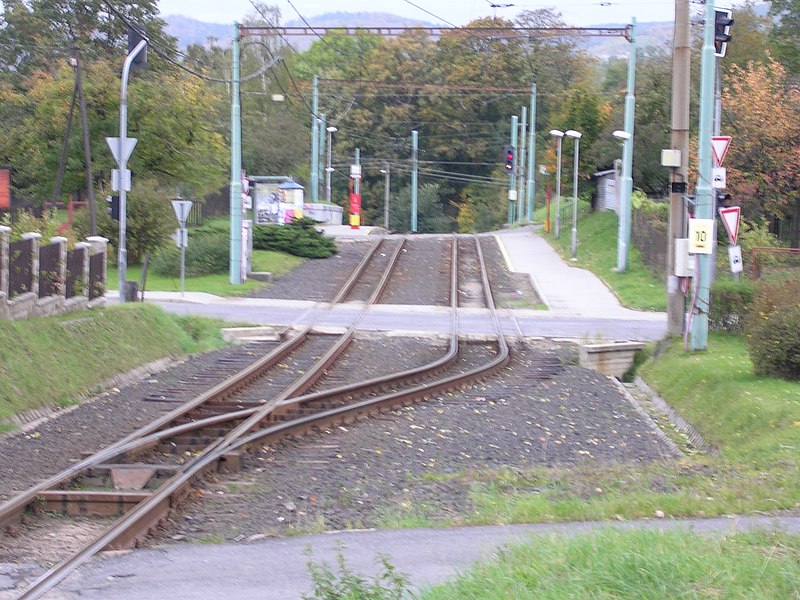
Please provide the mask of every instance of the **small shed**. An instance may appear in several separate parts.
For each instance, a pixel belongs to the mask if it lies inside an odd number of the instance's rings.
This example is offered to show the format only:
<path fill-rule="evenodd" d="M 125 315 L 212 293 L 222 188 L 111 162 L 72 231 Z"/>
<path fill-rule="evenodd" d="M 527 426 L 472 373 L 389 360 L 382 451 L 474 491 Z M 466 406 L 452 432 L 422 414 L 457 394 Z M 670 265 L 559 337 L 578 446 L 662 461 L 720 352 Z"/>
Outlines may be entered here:
<path fill-rule="evenodd" d="M 619 188 L 620 182 L 619 173 L 615 168 L 594 173 L 592 177 L 596 180 L 596 201 L 595 210 L 606 211 L 611 210 L 619 214 Z"/>

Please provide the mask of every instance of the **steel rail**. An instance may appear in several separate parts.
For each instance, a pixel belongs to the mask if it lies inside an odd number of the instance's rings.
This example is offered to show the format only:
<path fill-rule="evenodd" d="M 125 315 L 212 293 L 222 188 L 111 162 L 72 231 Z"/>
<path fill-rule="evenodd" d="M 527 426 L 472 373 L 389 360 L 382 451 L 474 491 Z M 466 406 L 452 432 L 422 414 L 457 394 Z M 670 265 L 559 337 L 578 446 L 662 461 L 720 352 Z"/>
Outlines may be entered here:
<path fill-rule="evenodd" d="M 353 418 L 373 407 L 393 406 L 399 403 L 405 404 L 439 391 L 455 388 L 485 376 L 505 364 L 509 358 L 508 347 L 502 335 L 493 302 L 482 254 L 475 238 L 481 265 L 482 277 L 487 304 L 490 308 L 498 337 L 498 352 L 494 360 L 467 373 L 455 375 L 408 389 L 329 410 L 322 413 L 297 419 L 242 436 L 235 432 L 246 429 L 244 423 L 227 435 L 225 443 L 215 443 L 194 460 L 185 471 L 173 477 L 148 499 L 141 502 L 122 517 L 99 538 L 85 547 L 71 559 L 60 564 L 33 583 L 20 598 L 37 598 L 51 589 L 70 572 L 100 550 L 114 543 L 123 530 L 133 526 L 150 516 L 154 507 L 168 505 L 171 497 L 188 486 L 191 480 L 206 468 L 219 461 L 224 453 L 230 452 L 267 438 L 290 434 L 319 426 L 324 422 L 347 418 L 347 414 Z M 268 410 L 261 408 L 238 412 L 241 414 L 255 411 L 248 420 L 256 426 Z M 456 275 L 451 275 L 451 306 L 455 304 L 457 295 Z M 387 274 L 391 269 L 401 246 L 398 246 L 394 259 L 387 269 Z M 450 273 L 458 271 L 455 259 Z M 377 289 L 370 300 L 374 300 L 381 292 Z M 455 239 L 453 245 L 453 257 L 457 254 Z M 389 277 L 384 277 L 382 282 L 383 286 Z M 457 315 L 453 320 L 457 325 Z"/>
<path fill-rule="evenodd" d="M 71 557 L 48 571 L 32 583 L 18 598 L 39 598 L 50 590 L 72 571 L 102 549 L 112 544 L 132 528 L 143 524 L 146 531 L 158 521 L 153 516 L 154 512 L 163 512 L 170 507 L 171 498 L 186 488 L 191 480 L 206 468 L 218 462 L 229 449 L 232 443 L 261 422 L 277 403 L 309 387 L 336 358 L 353 338 L 354 332 L 374 301 L 383 291 L 405 242 L 404 238 L 397 245 L 379 281 L 359 315 L 347 332 L 311 369 L 270 402 L 259 408 L 252 410 L 244 422 L 235 427 L 223 437 L 211 443 L 196 459 L 184 466 L 184 471 L 166 481 L 160 488 L 149 497 L 144 499 L 109 527 L 101 536 L 82 548 Z M 378 246 L 379 242 L 365 256 L 331 304 L 338 302 L 350 291 Z M 88 466 L 95 466 L 106 459 L 119 455 L 121 446 L 116 447 L 95 455 Z M 131 441 L 135 447 L 143 442 Z M 59 483 L 70 477 L 60 477 Z M 155 438 L 165 437 L 156 433 Z"/>
<path fill-rule="evenodd" d="M 298 347 L 310 334 L 311 326 L 306 326 L 290 339 L 234 376 L 220 383 L 178 408 L 140 428 L 118 441 L 21 493 L 0 505 L 0 527 L 16 520 L 41 492 L 56 487 L 73 478 L 86 469 L 111 459 L 123 452 L 141 449 L 153 441 L 160 442 L 163 436 L 152 436 L 153 433 L 162 429 L 212 400 L 228 397 L 259 377 L 279 361 Z M 369 248 L 332 301 L 331 306 L 339 302 L 354 285 L 381 243 L 379 239 Z M 145 440 L 136 444 L 135 440 Z"/>

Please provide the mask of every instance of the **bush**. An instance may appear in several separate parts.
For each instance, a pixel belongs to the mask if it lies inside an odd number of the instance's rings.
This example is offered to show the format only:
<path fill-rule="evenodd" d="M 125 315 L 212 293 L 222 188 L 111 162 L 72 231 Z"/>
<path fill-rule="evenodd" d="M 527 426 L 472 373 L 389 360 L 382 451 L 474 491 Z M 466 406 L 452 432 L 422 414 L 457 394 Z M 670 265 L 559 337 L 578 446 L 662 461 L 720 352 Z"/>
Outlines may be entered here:
<path fill-rule="evenodd" d="M 798 301 L 800 294 L 800 279 L 791 279 L 780 282 L 766 281 L 758 283 L 753 309 L 748 324 L 747 342 L 751 360 L 756 374 L 774 376 L 789 380 L 800 381 L 800 318 L 800 305 Z"/>
<path fill-rule="evenodd" d="M 168 244 L 177 224 L 170 201 L 170 194 L 154 180 L 143 179 L 134 183 L 132 191 L 127 195 L 126 232 L 127 264 L 135 264 L 140 262 L 148 252 L 154 252 Z M 98 194 L 96 221 L 98 235 L 108 238 L 112 246 L 118 247 L 119 223 L 111 218 L 107 213 L 103 195 Z M 90 218 L 89 211 L 84 209 L 76 213 L 72 228 L 82 237 L 90 236 Z"/>
<path fill-rule="evenodd" d="M 216 231 L 205 233 L 199 233 L 195 230 L 191 230 L 188 245 L 186 249 L 186 277 L 193 277 L 226 272 L 229 268 L 229 239 L 227 233 L 223 231 Z M 180 277 L 180 250 L 176 247 L 161 249 L 152 260 L 149 267 L 158 274 L 170 277 Z"/>
<path fill-rule="evenodd" d="M 711 290 L 712 301 L 710 306 L 709 321 L 710 329 L 738 334 L 744 332 L 745 326 L 753 306 L 755 287 L 751 281 L 741 278 L 737 280 L 723 277 L 715 282 Z"/>
<path fill-rule="evenodd" d="M 326 258 L 336 253 L 337 249 L 333 239 L 324 237 L 315 227 L 316 221 L 305 217 L 299 219 L 294 219 L 287 225 L 277 225 L 255 226 L 253 233 L 253 249 L 278 251 L 306 258 Z"/>

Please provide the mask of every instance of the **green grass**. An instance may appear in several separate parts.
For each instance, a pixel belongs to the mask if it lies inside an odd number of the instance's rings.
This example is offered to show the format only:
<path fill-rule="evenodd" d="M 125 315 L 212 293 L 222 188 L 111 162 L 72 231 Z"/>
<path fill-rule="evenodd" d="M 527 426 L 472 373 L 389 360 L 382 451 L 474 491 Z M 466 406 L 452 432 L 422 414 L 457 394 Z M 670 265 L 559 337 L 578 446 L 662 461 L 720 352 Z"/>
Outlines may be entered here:
<path fill-rule="evenodd" d="M 137 366 L 165 357 L 199 352 L 224 345 L 220 332 L 221 322 L 198 318 L 173 316 L 153 305 L 137 303 L 101 308 L 54 317 L 19 321 L 0 321 L 0 422 L 6 421 L 4 429 L 11 429 L 7 421 L 15 413 L 53 404 L 68 405 L 76 403 L 78 398 L 115 375 L 126 372 Z"/>
<path fill-rule="evenodd" d="M 515 546 L 503 551 L 497 560 L 477 567 L 452 582 L 426 590 L 419 596 L 420 600 L 482 599 L 549 600 L 578 598 L 644 600 L 678 598 L 782 599 L 797 598 L 800 579 L 800 538 L 774 534 L 742 534 L 715 538 L 684 532 L 635 531 L 626 532 L 608 530 L 574 537 L 541 536 L 529 544 Z"/>
<path fill-rule="evenodd" d="M 263 281 L 248 278 L 242 285 L 234 285 L 229 282 L 229 272 L 211 275 L 185 278 L 185 291 L 192 292 L 202 292 L 222 296 L 234 296 L 246 294 L 265 285 Z M 256 250 L 253 255 L 252 262 L 252 270 L 256 272 L 272 272 L 274 277 L 285 274 L 301 263 L 304 259 L 279 252 L 260 250 Z M 180 278 L 161 276 L 148 269 L 146 289 L 150 291 L 162 291 L 175 292 L 180 291 Z M 109 264 L 107 275 L 108 289 L 118 289 L 118 270 Z M 141 282 L 142 265 L 129 265 L 127 271 L 127 280 Z"/>
<path fill-rule="evenodd" d="M 626 273 L 618 273 L 614 270 L 617 264 L 617 244 L 618 218 L 616 214 L 610 211 L 583 214 L 578 223 L 578 238 L 577 261 L 571 262 L 576 266 L 590 270 L 603 280 L 625 306 L 636 309 L 662 311 L 666 311 L 666 288 L 664 283 L 643 265 L 638 251 L 631 247 Z M 545 238 L 560 254 L 567 261 L 571 256 L 571 220 L 569 226 L 562 224 L 561 236 L 557 240 L 553 234 L 543 234 Z"/>

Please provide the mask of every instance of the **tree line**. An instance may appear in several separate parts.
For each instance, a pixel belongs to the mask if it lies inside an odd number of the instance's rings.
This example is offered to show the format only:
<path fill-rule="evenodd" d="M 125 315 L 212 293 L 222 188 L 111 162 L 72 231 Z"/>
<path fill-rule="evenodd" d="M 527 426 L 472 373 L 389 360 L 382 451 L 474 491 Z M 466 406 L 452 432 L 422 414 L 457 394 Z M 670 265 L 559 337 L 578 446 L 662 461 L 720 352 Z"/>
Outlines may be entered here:
<path fill-rule="evenodd" d="M 319 115 L 338 129 L 332 137 L 333 201 L 347 206 L 348 165 L 358 147 L 364 164 L 364 221 L 383 223 L 383 168 L 391 172 L 393 228 L 403 229 L 408 222 L 411 130 L 419 131 L 421 230 L 484 230 L 499 226 L 506 218 L 507 178 L 501 152 L 510 139 L 510 118 L 529 104 L 528 88 L 537 84 L 536 161 L 547 173 L 536 173 L 539 201 L 557 165 L 550 129 L 581 130 L 580 191 L 588 195 L 590 174 L 611 167 L 621 149 L 610 133 L 622 128 L 628 56 L 600 58 L 589 54 L 580 38 L 553 35 L 518 38 L 483 38 L 446 34 L 436 38 L 414 31 L 392 38 L 331 32 L 302 47 L 272 31 L 269 35 L 243 36 L 241 54 L 242 164 L 249 174 L 290 176 L 309 186 L 313 75 L 319 76 Z M 139 29 L 150 39 L 148 68 L 132 75 L 129 88 L 129 135 L 140 140 L 129 162 L 134 175 L 133 203 L 139 183 L 167 200 L 178 195 L 198 200 L 228 184 L 231 87 L 231 49 L 228 40 L 212 40 L 180 51 L 178 41 L 166 34 L 155 0 L 105 2 L 101 0 L 13 0 L 4 2 L 0 22 L 0 162 L 13 168 L 14 196 L 36 203 L 85 197 L 88 184 L 101 198 L 110 193 L 110 171 L 115 165 L 104 138 L 118 135 L 120 74 L 130 25 Z M 763 15 L 751 3 L 735 9 L 734 35 L 722 64 L 723 106 L 722 132 L 735 137 L 726 161 L 730 193 L 749 221 L 766 223 L 797 247 L 800 218 L 800 126 L 796 82 L 800 67 L 800 8 L 794 0 L 776 0 Z M 671 46 L 641 48 L 637 60 L 633 185 L 652 196 L 666 194 L 669 174 L 660 164 L 660 149 L 669 147 Z M 78 67 L 82 70 L 94 180 L 87 182 L 80 126 L 65 137 Z M 515 20 L 480 18 L 468 26 L 551 28 L 567 26 L 557 9 L 541 9 L 521 12 Z M 243 25 L 272 27 L 282 22 L 278 8 L 258 2 Z M 564 143 L 563 194 L 571 194 L 571 144 Z M 66 138 L 60 197 L 53 196 Z M 693 83 L 699 76 L 699 52 L 693 52 Z M 699 86 L 692 83 L 694 124 Z"/>

